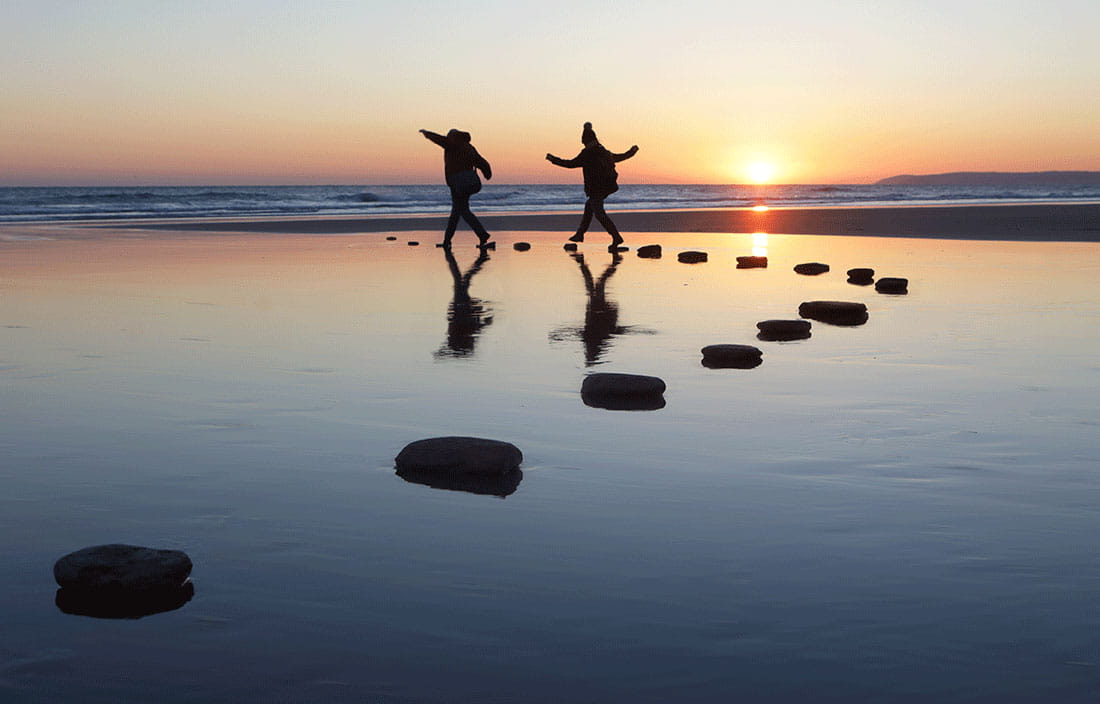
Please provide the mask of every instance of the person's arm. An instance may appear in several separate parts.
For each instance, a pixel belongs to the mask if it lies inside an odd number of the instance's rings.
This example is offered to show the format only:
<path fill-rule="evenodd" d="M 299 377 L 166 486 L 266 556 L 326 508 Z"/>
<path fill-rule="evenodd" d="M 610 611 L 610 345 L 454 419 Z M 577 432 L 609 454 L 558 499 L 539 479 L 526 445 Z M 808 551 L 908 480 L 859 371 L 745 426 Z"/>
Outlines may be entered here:
<path fill-rule="evenodd" d="M 612 154 L 613 161 L 617 163 L 630 158 L 634 156 L 639 149 L 637 145 L 635 145 L 625 152 L 621 154 Z"/>
<path fill-rule="evenodd" d="M 562 159 L 551 154 L 547 153 L 546 155 L 546 159 L 556 166 L 567 168 L 577 168 L 582 166 L 579 153 L 575 158 L 568 160 Z"/>
<path fill-rule="evenodd" d="M 445 136 L 427 130 L 421 129 L 419 131 L 423 136 L 441 147 L 444 147 L 448 144 Z"/>
<path fill-rule="evenodd" d="M 491 180 L 492 176 L 491 166 L 488 161 L 477 152 L 476 148 L 474 148 L 474 153 L 476 160 L 476 168 L 481 170 L 486 180 Z"/>

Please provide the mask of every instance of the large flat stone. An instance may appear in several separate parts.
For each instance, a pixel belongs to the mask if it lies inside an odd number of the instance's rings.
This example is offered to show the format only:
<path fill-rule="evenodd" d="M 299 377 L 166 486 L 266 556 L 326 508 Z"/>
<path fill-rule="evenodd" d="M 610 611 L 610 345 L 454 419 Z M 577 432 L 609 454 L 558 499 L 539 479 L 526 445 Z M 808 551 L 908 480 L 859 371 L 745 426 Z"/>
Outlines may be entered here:
<path fill-rule="evenodd" d="M 176 589 L 186 581 L 192 569 L 192 563 L 186 553 L 176 550 L 163 550 L 123 544 L 108 544 L 85 548 L 66 555 L 56 562 L 53 570 L 55 579 L 61 587 L 75 590 L 103 592 L 137 592 Z"/>

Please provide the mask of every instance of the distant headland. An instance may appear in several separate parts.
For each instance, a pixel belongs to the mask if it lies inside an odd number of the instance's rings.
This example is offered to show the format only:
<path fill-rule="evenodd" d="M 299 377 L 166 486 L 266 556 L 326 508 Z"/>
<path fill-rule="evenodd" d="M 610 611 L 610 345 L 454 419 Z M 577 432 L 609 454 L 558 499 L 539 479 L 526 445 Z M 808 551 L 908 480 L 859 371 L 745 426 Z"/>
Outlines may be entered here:
<path fill-rule="evenodd" d="M 998 186 L 1031 186 L 1100 185 L 1100 171 L 1042 171 L 1038 172 L 959 172 L 919 175 L 899 175 L 879 180 L 874 185 L 979 186 L 983 185 Z"/>

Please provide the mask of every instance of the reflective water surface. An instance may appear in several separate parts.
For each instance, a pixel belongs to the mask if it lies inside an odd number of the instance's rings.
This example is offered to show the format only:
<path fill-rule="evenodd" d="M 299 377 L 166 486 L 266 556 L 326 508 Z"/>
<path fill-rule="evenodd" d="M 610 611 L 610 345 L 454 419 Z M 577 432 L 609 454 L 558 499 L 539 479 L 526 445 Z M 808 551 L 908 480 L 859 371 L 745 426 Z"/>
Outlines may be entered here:
<path fill-rule="evenodd" d="M 609 255 L 597 241 L 564 253 L 561 234 L 522 233 L 533 249 L 513 252 L 509 233 L 496 233 L 499 250 L 482 255 L 458 233 L 452 260 L 432 245 L 439 233 L 321 237 L 114 235 L 81 241 L 16 239 L 0 243 L 0 536 L 0 625 L 0 700 L 22 702 L 514 702 L 1095 701 L 1100 694 L 1100 571 L 1095 544 L 1100 527 L 1097 429 L 1100 245 L 783 236 L 671 234 L 628 239 L 665 246 L 661 260 Z M 194 562 L 194 597 L 172 610 L 122 620 L 67 613 L 55 605 L 54 559 L 85 546 L 111 541 L 185 550 Z M 408 441 L 440 435 L 470 435 L 512 441 L 525 453 L 522 473 L 489 487 L 397 477 L 392 459 Z M 580 381 L 593 370 L 656 375 L 668 384 L 661 409 L 611 412 L 581 402 Z M 798 305 L 811 299 L 866 302 L 869 320 L 858 327 L 814 323 L 811 338 L 790 342 L 757 341 L 757 321 L 798 317 Z M 753 344 L 763 349 L 763 364 L 751 369 L 711 369 L 700 364 L 700 347 L 718 343 Z M 847 268 L 909 278 L 909 295 L 893 296 L 847 283 Z M 831 264 L 823 276 L 799 276 L 792 267 L 812 260 Z M 735 268 L 755 247 L 770 259 L 768 268 Z M 707 250 L 705 264 L 680 264 L 676 252 Z"/>

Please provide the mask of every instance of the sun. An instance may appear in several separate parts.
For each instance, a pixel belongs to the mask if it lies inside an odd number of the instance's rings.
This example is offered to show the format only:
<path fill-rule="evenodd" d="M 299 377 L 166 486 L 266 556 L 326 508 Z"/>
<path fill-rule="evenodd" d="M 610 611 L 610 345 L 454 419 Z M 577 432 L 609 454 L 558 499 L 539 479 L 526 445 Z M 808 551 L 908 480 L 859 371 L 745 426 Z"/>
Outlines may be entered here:
<path fill-rule="evenodd" d="M 760 161 L 749 164 L 746 169 L 746 173 L 750 182 L 756 184 L 765 184 L 773 181 L 776 171 L 775 166 L 769 162 Z"/>

